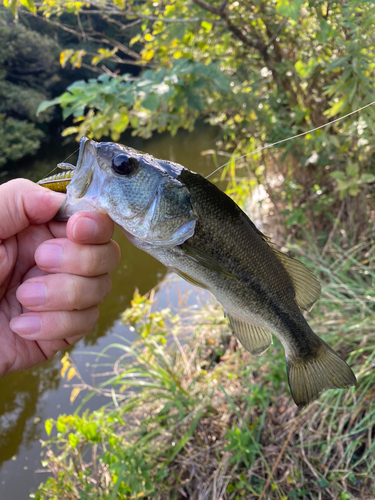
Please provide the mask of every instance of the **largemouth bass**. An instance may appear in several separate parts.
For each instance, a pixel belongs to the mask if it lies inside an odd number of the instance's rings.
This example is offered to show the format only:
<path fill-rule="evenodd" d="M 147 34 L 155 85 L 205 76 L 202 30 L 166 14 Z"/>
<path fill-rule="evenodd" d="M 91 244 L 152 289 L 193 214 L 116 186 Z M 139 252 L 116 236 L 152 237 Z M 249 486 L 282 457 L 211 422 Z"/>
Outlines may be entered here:
<path fill-rule="evenodd" d="M 66 220 L 77 211 L 90 210 L 107 213 L 123 230 L 134 245 L 147 252 L 188 281 L 213 293 L 224 309 L 232 330 L 244 347 L 253 354 L 260 355 L 272 345 L 272 333 L 278 337 L 285 350 L 289 384 L 295 403 L 300 406 L 308 405 L 326 388 L 348 388 L 357 382 L 349 366 L 322 340 L 311 330 L 300 309 L 309 310 L 320 295 L 320 284 L 310 271 L 301 263 L 274 249 L 268 238 L 263 235 L 234 201 L 203 177 L 175 163 L 157 159 L 124 146 L 108 142 L 97 143 L 84 137 L 81 141 L 78 161 L 63 204 L 57 215 L 59 220 Z"/>

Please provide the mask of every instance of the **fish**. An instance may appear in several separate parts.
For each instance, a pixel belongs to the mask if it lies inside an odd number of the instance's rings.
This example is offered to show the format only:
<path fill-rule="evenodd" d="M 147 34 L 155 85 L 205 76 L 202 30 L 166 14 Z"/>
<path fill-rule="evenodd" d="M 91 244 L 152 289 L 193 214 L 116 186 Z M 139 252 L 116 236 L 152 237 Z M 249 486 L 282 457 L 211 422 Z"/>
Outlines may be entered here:
<path fill-rule="evenodd" d="M 321 287 L 318 281 L 305 265 L 279 251 L 231 198 L 202 176 L 174 162 L 158 159 L 125 146 L 110 142 L 96 142 L 85 137 L 81 140 L 78 160 L 72 177 L 67 187 L 66 197 L 57 215 L 57 220 L 66 220 L 76 212 L 86 210 L 106 213 L 119 225 L 133 245 L 150 254 L 190 283 L 210 291 L 222 306 L 232 331 L 244 348 L 254 355 L 262 355 L 272 344 L 272 333 L 280 340 L 285 352 L 288 381 L 293 399 L 299 407 L 304 407 L 316 399 L 323 390 L 334 388 L 349 388 L 357 383 L 352 370 L 341 357 L 310 328 L 301 310 L 310 311 L 320 294 Z"/>

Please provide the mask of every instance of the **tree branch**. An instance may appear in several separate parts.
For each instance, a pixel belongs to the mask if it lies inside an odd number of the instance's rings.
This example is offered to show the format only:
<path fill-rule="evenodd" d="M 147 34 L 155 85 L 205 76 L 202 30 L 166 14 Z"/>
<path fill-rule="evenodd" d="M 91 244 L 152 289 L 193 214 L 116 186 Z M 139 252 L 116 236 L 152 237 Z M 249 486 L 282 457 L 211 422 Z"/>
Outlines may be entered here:
<path fill-rule="evenodd" d="M 225 23 L 228 29 L 240 40 L 247 46 L 256 49 L 261 53 L 262 57 L 266 60 L 268 59 L 267 52 L 267 46 L 261 39 L 253 40 L 246 36 L 241 29 L 234 25 L 231 20 L 228 11 L 226 10 L 227 0 L 223 1 L 220 7 L 215 7 L 209 4 L 203 0 L 193 0 L 194 3 L 203 9 L 214 14 L 219 16 Z"/>
<path fill-rule="evenodd" d="M 283 29 L 288 19 L 286 16 L 276 29 L 275 31 L 271 37 L 267 45 L 267 49 L 268 48 L 272 45 L 280 31 Z"/>
<path fill-rule="evenodd" d="M 204 21 L 209 22 L 213 24 L 224 24 L 220 21 L 214 20 L 210 18 L 199 17 L 191 18 L 167 18 L 155 16 L 145 15 L 133 12 L 126 12 L 119 10 L 113 9 L 111 10 L 107 9 L 105 10 L 81 10 L 80 13 L 83 14 L 89 14 L 102 15 L 104 18 L 104 15 L 111 15 L 135 17 L 137 18 L 134 22 L 128 25 L 124 25 L 126 28 L 134 25 L 134 23 L 140 22 L 141 18 L 142 19 L 153 21 L 158 21 L 168 23 L 200 23 Z"/>

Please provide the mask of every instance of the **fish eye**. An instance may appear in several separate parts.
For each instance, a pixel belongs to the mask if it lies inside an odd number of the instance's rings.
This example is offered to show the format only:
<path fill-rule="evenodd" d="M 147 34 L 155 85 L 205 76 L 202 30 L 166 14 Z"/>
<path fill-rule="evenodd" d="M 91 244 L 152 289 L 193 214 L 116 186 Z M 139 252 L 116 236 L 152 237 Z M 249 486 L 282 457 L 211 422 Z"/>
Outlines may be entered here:
<path fill-rule="evenodd" d="M 124 154 L 120 154 L 115 156 L 112 160 L 112 168 L 117 174 L 122 175 L 130 175 L 139 168 L 139 162 L 136 158 L 130 157 Z"/>

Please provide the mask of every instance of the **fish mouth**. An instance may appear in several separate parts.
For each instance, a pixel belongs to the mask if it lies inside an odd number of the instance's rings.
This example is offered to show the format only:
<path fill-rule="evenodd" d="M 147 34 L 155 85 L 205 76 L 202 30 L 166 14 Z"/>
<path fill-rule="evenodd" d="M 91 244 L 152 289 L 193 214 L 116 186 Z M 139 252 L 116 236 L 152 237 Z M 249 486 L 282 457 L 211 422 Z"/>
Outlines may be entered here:
<path fill-rule="evenodd" d="M 84 136 L 80 142 L 79 154 L 77 164 L 74 168 L 74 174 L 70 183 L 67 187 L 66 197 L 54 220 L 62 221 L 66 221 L 75 213 L 81 211 L 97 211 L 104 212 L 98 205 L 98 200 L 104 180 L 104 173 L 100 167 L 97 160 L 97 143 Z"/>
<path fill-rule="evenodd" d="M 85 170 L 85 168 L 83 164 L 83 160 L 88 156 L 94 156 L 96 159 L 96 149 L 94 145 L 93 141 L 86 137 L 82 137 L 80 141 L 79 153 L 78 155 L 77 164 L 74 169 L 75 177 L 74 175 L 74 180 L 76 180 L 76 176 L 80 175 L 82 169 Z M 82 193 L 80 197 L 84 196 L 85 193 Z"/>

